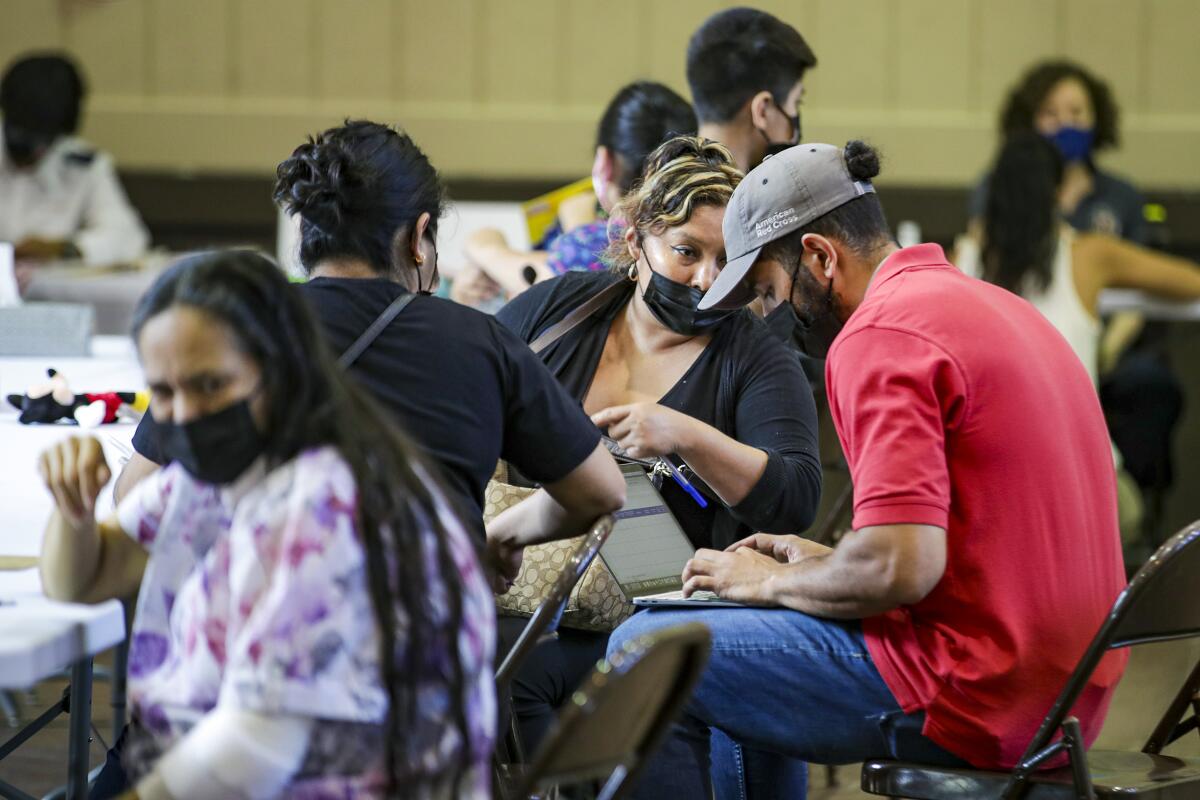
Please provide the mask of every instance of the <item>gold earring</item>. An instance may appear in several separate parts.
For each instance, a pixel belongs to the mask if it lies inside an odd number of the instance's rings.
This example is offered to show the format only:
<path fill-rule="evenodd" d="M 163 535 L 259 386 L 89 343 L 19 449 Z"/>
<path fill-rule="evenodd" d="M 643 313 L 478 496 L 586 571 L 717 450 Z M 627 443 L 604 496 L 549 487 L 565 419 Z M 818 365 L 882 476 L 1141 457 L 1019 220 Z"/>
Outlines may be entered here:
<path fill-rule="evenodd" d="M 419 266 L 423 265 L 424 261 L 424 257 L 419 254 L 415 256 L 415 265 Z"/>
<path fill-rule="evenodd" d="M 627 276 L 630 281 L 636 282 L 638 277 L 638 270 L 636 262 L 631 263 L 626 272 Z"/>

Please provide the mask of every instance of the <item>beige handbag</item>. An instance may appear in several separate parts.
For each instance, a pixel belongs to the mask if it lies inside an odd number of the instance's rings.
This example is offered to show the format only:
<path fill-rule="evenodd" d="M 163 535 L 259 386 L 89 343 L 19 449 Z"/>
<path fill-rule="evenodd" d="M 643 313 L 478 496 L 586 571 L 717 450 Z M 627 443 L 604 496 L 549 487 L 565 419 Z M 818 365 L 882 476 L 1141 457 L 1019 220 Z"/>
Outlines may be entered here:
<path fill-rule="evenodd" d="M 557 577 L 570 557 L 583 541 L 585 536 L 530 546 L 525 549 L 522 564 L 516 580 L 508 592 L 495 598 L 501 614 L 509 616 L 530 616 L 549 595 Z M 596 558 L 573 589 L 560 622 L 562 626 L 576 629 L 609 632 L 633 613 L 635 607 L 626 601 L 616 581 L 600 558 Z M 503 481 L 507 476 L 507 466 L 501 463 L 485 491 L 484 522 L 489 522 L 498 514 L 532 495 L 537 489 L 514 486 Z"/>

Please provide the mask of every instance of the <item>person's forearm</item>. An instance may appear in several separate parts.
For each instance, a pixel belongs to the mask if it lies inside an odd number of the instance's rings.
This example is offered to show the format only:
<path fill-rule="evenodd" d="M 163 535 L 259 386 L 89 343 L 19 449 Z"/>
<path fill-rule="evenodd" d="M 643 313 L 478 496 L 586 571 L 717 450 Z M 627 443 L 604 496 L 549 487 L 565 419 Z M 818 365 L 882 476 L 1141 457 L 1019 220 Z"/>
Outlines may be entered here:
<path fill-rule="evenodd" d="M 813 557 L 796 564 L 783 565 L 769 581 L 768 597 L 775 604 L 815 616 L 839 619 L 859 619 L 889 611 L 901 604 L 891 591 L 881 589 L 877 581 L 878 569 L 872 565 L 847 563 L 836 552 L 825 556 Z"/>
<path fill-rule="evenodd" d="M 598 514 L 573 512 L 559 503 L 544 489 L 540 489 L 528 498 L 498 515 L 487 525 L 487 536 L 507 543 L 510 547 L 521 548 L 550 541 L 574 537 L 585 533 Z"/>
<path fill-rule="evenodd" d="M 773 603 L 817 616 L 848 619 L 864 618 L 919 602 L 936 586 L 945 570 L 944 538 L 934 545 L 929 537 L 944 537 L 944 532 L 931 527 L 907 526 L 867 528 L 849 532 L 833 552 L 782 566 L 768 580 L 767 596 Z M 890 536 L 890 546 L 879 547 L 879 539 Z"/>
<path fill-rule="evenodd" d="M 473 248 L 469 254 L 472 261 L 489 277 L 498 284 L 510 298 L 527 289 L 531 284 L 526 275 L 526 267 L 533 267 L 535 281 L 553 277 L 547 265 L 547 253 L 543 251 L 522 251 L 514 250 L 505 245 L 486 245 Z"/>
<path fill-rule="evenodd" d="M 681 442 L 677 453 L 700 478 L 729 506 L 738 505 L 750 492 L 762 476 L 768 461 L 767 454 L 762 450 L 743 444 L 694 418 Z"/>
<path fill-rule="evenodd" d="M 66 601 L 77 601 L 84 597 L 93 582 L 100 559 L 101 542 L 95 521 L 89 520 L 79 526 L 71 525 L 56 508 L 52 514 L 44 536 L 39 564 L 44 593 L 51 599 Z"/>

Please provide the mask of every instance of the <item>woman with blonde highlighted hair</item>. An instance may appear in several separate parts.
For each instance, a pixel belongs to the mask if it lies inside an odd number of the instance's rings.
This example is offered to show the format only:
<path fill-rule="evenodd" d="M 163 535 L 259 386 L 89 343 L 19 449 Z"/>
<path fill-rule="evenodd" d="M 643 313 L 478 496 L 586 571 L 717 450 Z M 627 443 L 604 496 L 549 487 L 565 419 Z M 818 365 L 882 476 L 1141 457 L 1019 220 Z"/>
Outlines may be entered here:
<path fill-rule="evenodd" d="M 613 211 L 626 228 L 606 253 L 611 272 L 570 273 L 530 288 L 498 313 L 498 320 L 531 344 L 572 314 L 577 324 L 539 352 L 545 363 L 601 429 L 633 458 L 668 458 L 707 498 L 705 507 L 672 480 L 662 481 L 662 497 L 695 546 L 721 548 L 754 531 L 801 532 L 811 525 L 821 491 L 815 407 L 800 362 L 750 311 L 699 311 L 696 305 L 726 262 L 721 222 L 729 199 L 741 176 L 722 144 L 684 135 L 665 142 L 649 157 L 644 175 Z M 558 641 L 545 644 L 513 686 L 514 699 L 528 745 L 544 731 L 556 706 L 603 653 L 604 636 L 561 630 Z M 520 529 L 520 505 L 493 520 L 488 534 L 503 537 Z"/>

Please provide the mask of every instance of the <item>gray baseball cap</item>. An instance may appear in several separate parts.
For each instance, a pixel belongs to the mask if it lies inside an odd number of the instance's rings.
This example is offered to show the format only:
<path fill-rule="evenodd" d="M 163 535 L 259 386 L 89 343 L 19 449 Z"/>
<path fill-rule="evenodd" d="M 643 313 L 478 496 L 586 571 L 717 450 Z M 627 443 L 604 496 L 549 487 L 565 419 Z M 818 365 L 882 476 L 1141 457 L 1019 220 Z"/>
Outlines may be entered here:
<path fill-rule="evenodd" d="M 847 170 L 842 148 L 828 144 L 802 143 L 770 156 L 746 175 L 733 193 L 723 219 L 723 233 L 728 260 L 715 281 L 699 303 L 699 310 L 741 308 L 754 299 L 754 292 L 745 279 L 764 245 L 783 237 L 851 200 L 875 191 L 870 181 L 856 181 Z"/>

